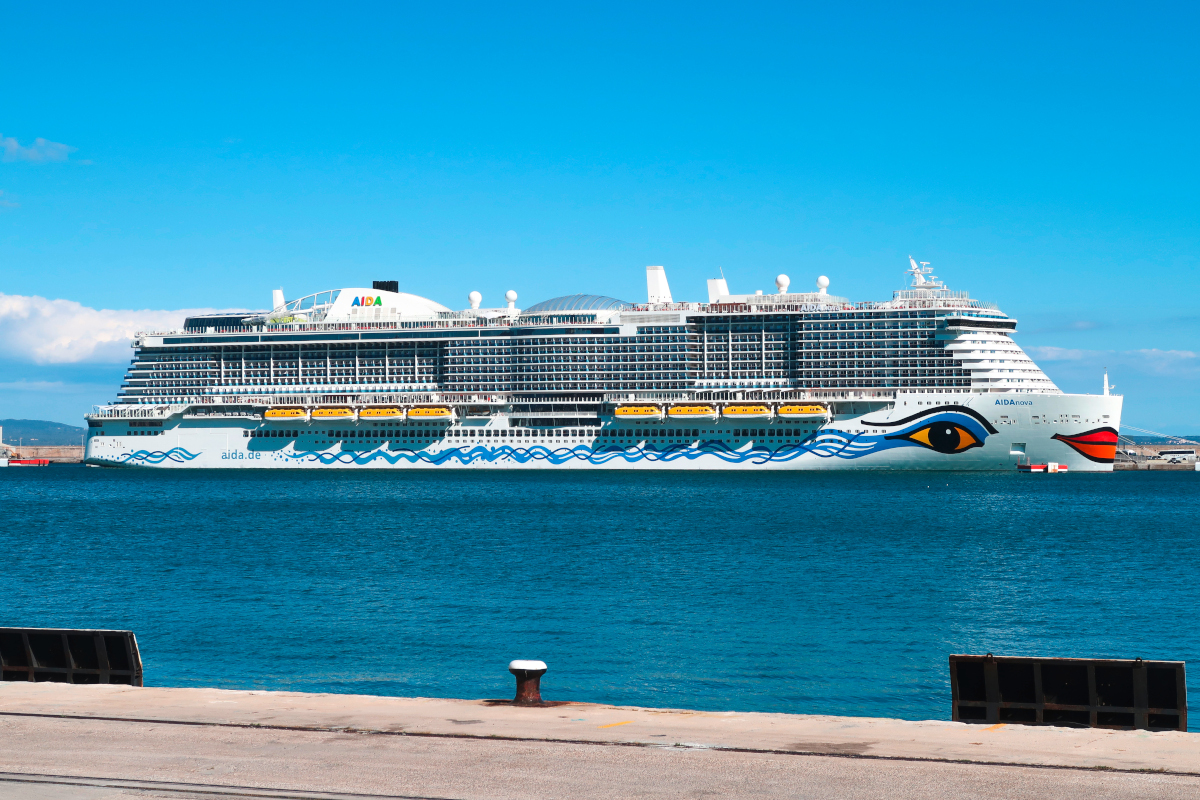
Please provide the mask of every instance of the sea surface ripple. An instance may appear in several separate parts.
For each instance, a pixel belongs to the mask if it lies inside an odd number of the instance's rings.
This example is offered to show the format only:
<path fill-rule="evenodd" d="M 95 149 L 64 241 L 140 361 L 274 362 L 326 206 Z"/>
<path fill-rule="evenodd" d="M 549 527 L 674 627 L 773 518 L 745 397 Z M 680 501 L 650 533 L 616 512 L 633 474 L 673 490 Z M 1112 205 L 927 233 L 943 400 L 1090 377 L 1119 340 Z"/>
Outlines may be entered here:
<path fill-rule="evenodd" d="M 547 660 L 544 697 L 647 706 L 946 719 L 951 715 L 947 655 L 957 653 L 1198 660 L 1200 474 L 1184 472 L 1046 475 L 935 473 L 453 471 L 405 472 L 121 470 L 53 467 L 0 469 L 1 542 L 0 625 L 133 629 L 142 649 L 147 684 L 473 698 L 511 695 L 510 659 Z M 1195 710 L 1198 684 L 1191 668 L 1188 692 Z"/>

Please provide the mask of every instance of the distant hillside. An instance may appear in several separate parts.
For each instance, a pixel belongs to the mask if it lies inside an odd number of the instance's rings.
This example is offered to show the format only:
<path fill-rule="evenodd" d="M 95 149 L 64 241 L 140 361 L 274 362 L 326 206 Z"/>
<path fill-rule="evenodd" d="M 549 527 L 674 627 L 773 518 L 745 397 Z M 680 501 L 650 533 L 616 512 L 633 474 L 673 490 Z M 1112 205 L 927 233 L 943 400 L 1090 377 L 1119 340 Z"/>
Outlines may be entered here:
<path fill-rule="evenodd" d="M 85 429 L 54 422 L 34 420 L 2 419 L 0 423 L 3 429 L 3 444 L 13 445 L 43 446 L 81 445 Z"/>

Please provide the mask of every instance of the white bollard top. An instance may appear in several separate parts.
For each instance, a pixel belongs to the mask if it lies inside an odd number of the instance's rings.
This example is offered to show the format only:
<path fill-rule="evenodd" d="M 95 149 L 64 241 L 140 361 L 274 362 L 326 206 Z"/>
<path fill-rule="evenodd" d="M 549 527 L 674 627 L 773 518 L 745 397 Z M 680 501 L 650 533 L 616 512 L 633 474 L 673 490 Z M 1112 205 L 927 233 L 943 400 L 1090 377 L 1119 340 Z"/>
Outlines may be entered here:
<path fill-rule="evenodd" d="M 515 660 L 510 662 L 508 670 L 547 670 L 547 666 L 544 661 L 532 660 Z"/>

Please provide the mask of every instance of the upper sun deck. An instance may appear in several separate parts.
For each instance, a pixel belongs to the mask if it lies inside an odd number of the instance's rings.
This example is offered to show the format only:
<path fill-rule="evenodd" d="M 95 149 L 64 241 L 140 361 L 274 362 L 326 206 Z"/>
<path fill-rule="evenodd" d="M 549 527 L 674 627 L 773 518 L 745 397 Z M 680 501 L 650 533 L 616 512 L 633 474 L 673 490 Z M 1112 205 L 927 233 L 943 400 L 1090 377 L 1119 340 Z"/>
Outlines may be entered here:
<path fill-rule="evenodd" d="M 910 286 L 893 292 L 892 300 L 856 302 L 827 293 L 828 279 L 822 276 L 817 279 L 817 292 L 788 292 L 790 281 L 786 275 L 776 277 L 776 293 L 731 294 L 724 279 L 709 280 L 709 302 L 674 302 L 662 267 L 648 267 L 648 301 L 631 303 L 600 295 L 572 295 L 541 301 L 524 310 L 516 308 L 517 293 L 506 293 L 507 307 L 482 308 L 479 292 L 469 293 L 470 308 L 457 311 L 418 295 L 394 291 L 397 282 L 377 282 L 373 289 L 351 288 L 321 291 L 287 302 L 277 289 L 271 311 L 237 314 L 229 312 L 188 318 L 182 330 L 141 332 L 137 337 L 173 335 L 316 332 L 475 328 L 524 328 L 568 324 L 664 324 L 671 320 L 681 324 L 685 316 L 700 315 L 848 313 L 856 312 L 929 311 L 980 318 L 1009 319 L 992 303 L 971 299 L 968 292 L 950 290 L 930 272 L 927 261 L 920 264 L 910 257 Z"/>

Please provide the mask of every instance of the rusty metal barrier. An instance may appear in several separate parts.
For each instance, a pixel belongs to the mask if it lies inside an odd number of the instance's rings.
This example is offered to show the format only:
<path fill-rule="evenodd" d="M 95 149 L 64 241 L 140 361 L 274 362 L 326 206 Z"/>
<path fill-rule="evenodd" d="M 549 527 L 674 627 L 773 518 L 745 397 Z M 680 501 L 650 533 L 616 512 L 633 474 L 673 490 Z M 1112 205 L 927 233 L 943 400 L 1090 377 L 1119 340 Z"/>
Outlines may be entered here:
<path fill-rule="evenodd" d="M 79 684 L 123 684 L 135 686 L 143 686 L 142 665 L 135 635 L 131 631 L 75 629 L 5 628 L 0 628 L 0 678 L 4 681 L 59 682 Z"/>
<path fill-rule="evenodd" d="M 1124 729 L 1187 730 L 1185 661 L 1163 661 L 1001 657 L 990 655 L 951 655 L 949 659 L 954 721 L 973 723 L 1007 723 Z"/>

